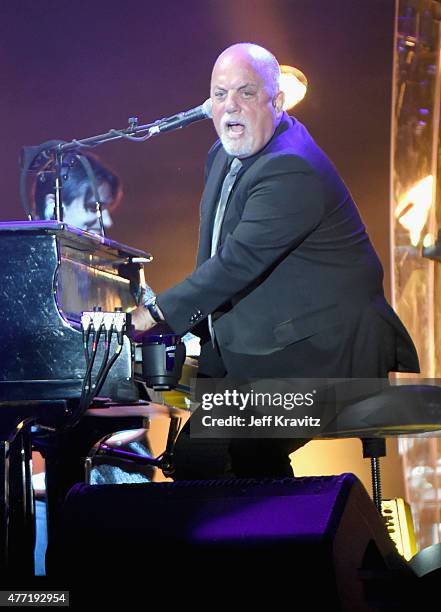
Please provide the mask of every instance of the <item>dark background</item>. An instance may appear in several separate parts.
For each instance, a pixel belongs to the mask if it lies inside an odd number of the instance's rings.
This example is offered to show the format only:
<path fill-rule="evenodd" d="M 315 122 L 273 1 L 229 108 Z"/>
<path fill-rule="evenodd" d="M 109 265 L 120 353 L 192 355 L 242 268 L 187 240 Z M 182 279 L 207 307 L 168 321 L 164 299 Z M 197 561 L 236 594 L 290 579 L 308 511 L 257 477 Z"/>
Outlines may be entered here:
<path fill-rule="evenodd" d="M 356 199 L 388 276 L 389 268 L 389 153 L 394 0 L 172 0 L 159 2 L 146 0 L 76 0 L 0 0 L 0 113 L 1 121 L 0 180 L 1 190 L 0 221 L 25 218 L 18 196 L 19 156 L 22 145 L 36 145 L 53 138 L 71 140 L 126 127 L 128 117 L 137 115 L 142 124 L 199 105 L 208 97 L 211 68 L 217 55 L 228 45 L 242 41 L 256 42 L 270 49 L 282 63 L 298 66 L 308 77 L 310 91 L 294 113 L 304 123 L 337 166 Z M 125 195 L 108 237 L 153 253 L 155 259 L 147 271 L 148 282 L 159 292 L 192 271 L 197 243 L 198 212 L 206 152 L 216 137 L 211 122 L 206 121 L 154 138 L 143 144 L 120 141 L 105 144 L 95 151 L 123 178 Z"/>

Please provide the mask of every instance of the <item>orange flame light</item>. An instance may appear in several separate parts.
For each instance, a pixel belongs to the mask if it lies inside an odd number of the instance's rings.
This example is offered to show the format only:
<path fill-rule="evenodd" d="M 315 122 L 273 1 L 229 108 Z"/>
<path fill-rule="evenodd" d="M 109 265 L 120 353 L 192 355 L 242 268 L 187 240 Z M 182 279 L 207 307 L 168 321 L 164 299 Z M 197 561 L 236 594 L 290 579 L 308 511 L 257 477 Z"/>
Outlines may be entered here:
<path fill-rule="evenodd" d="M 284 110 L 289 110 L 299 103 L 305 96 L 308 84 L 305 75 L 297 68 L 287 65 L 280 65 L 281 73 L 280 88 L 285 94 Z"/>
<path fill-rule="evenodd" d="M 421 234 L 427 222 L 433 198 L 433 176 L 429 175 L 419 181 L 412 187 L 400 198 L 395 210 L 395 216 L 399 223 L 409 232 L 411 243 L 413 246 L 417 246 L 421 238 Z"/>

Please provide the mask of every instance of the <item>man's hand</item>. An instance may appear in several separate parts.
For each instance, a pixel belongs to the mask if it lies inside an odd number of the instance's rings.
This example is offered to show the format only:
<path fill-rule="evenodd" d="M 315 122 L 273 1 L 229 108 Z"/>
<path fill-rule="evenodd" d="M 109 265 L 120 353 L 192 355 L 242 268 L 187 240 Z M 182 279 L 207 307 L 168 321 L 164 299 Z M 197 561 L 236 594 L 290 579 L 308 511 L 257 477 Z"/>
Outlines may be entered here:
<path fill-rule="evenodd" d="M 131 313 L 132 324 L 137 332 L 144 332 L 148 331 L 152 328 L 157 324 L 149 313 L 148 309 L 143 306 L 137 306 Z"/>

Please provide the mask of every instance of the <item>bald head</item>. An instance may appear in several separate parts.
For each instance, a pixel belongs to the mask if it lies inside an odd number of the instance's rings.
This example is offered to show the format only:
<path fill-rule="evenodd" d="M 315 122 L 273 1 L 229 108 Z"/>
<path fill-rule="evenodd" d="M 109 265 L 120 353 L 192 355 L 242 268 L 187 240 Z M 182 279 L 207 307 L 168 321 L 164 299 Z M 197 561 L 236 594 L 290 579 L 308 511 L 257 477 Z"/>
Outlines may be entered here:
<path fill-rule="evenodd" d="M 277 61 L 271 53 L 262 47 L 249 43 L 240 43 L 232 46 L 223 51 L 216 61 L 213 69 L 211 83 L 211 97 L 213 105 L 213 119 L 215 127 L 228 154 L 242 158 L 253 155 L 265 147 L 273 135 L 282 115 L 284 97 L 279 88 L 280 69 Z"/>
<path fill-rule="evenodd" d="M 230 63 L 233 65 L 239 62 L 247 64 L 261 77 L 269 91 L 270 95 L 274 96 L 279 92 L 280 86 L 280 67 L 278 62 L 273 54 L 263 47 L 252 43 L 237 43 L 224 50 L 219 56 L 214 65 L 213 72 L 220 66 Z"/>

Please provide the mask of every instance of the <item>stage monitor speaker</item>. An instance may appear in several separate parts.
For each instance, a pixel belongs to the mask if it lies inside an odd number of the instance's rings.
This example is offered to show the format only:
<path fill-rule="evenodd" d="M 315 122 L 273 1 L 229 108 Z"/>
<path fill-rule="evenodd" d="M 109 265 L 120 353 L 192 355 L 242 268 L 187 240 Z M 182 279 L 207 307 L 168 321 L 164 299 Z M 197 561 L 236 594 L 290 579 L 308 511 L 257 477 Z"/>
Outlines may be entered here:
<path fill-rule="evenodd" d="M 397 583 L 405 584 L 410 571 L 395 549 L 381 517 L 360 481 L 352 473 L 338 476 L 298 478 L 278 480 L 227 480 L 119 485 L 75 485 L 68 495 L 64 506 L 63 519 L 56 531 L 56 538 L 48 544 L 47 575 L 62 585 L 69 581 L 83 584 L 86 576 L 94 575 L 94 584 L 122 585 L 127 580 L 130 584 L 161 583 L 169 586 L 210 585 L 219 590 L 217 597 L 224 595 L 228 590 L 241 588 L 248 598 L 284 592 L 295 599 L 306 596 L 313 604 L 325 604 L 328 610 L 373 610 L 372 601 L 383 598 L 385 591 L 397 595 Z M 387 610 L 395 609 L 389 600 Z"/>

